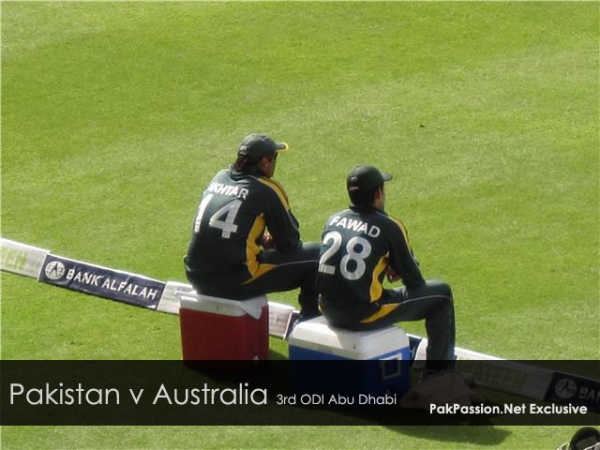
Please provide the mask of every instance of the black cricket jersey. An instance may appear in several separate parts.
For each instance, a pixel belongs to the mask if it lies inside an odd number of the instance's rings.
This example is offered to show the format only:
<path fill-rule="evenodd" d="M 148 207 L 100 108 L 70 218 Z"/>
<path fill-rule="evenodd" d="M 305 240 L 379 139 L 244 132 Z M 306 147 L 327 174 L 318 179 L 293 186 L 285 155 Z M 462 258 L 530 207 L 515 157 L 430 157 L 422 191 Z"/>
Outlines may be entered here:
<path fill-rule="evenodd" d="M 386 295 L 382 283 L 388 267 L 398 274 L 407 288 L 420 286 L 425 282 L 423 278 L 410 246 L 406 229 L 402 222 L 375 208 L 363 209 L 352 207 L 329 217 L 323 233 L 318 273 L 319 302 L 324 313 L 330 312 L 340 320 L 359 321 L 369 318 L 379 311 L 381 305 L 376 302 Z"/>
<path fill-rule="evenodd" d="M 259 265 L 260 241 L 266 229 L 273 236 L 277 249 L 282 252 L 295 250 L 300 244 L 299 223 L 291 212 L 287 195 L 279 183 L 267 177 L 256 174 L 241 173 L 230 167 L 217 173 L 204 191 L 194 220 L 192 238 L 189 244 L 185 261 L 188 270 L 193 272 L 195 276 L 210 284 L 244 283 L 259 275 Z"/>

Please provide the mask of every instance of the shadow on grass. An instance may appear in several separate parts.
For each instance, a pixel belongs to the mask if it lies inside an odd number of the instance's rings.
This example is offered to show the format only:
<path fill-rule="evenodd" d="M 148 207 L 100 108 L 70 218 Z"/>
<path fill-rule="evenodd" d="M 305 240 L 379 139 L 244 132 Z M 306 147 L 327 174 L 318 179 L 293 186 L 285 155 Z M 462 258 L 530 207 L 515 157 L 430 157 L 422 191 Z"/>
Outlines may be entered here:
<path fill-rule="evenodd" d="M 401 435 L 419 437 L 444 442 L 468 443 L 480 446 L 497 446 L 505 440 L 510 433 L 495 427 L 492 419 L 478 417 L 474 420 L 467 420 L 463 417 L 433 416 L 426 411 L 404 409 L 397 405 L 379 405 L 347 406 L 327 404 L 331 394 L 296 394 L 289 384 L 289 378 L 286 372 L 289 368 L 285 358 L 278 354 L 272 354 L 273 359 L 281 357 L 281 367 L 274 371 L 270 370 L 266 374 L 252 373 L 248 379 L 248 374 L 244 373 L 242 378 L 252 386 L 268 386 L 268 398 L 270 407 L 253 410 L 257 415 L 252 418 L 241 419 L 241 425 L 326 426 L 381 426 Z M 235 372 L 204 370 L 200 369 L 199 374 L 203 377 L 207 377 L 211 383 L 224 383 L 231 386 L 240 379 Z M 227 422 L 238 420 L 230 415 L 225 418 Z M 321 404 L 314 404 L 313 398 L 317 400 Z M 304 395 L 306 402 L 300 401 Z"/>
<path fill-rule="evenodd" d="M 508 437 L 509 433 L 496 427 L 510 425 L 551 425 L 549 416 L 540 416 L 537 423 L 531 416 L 432 414 L 426 411 L 401 409 L 398 397 L 390 403 L 371 403 L 330 401 L 341 395 L 351 399 L 352 393 L 338 394 L 298 389 L 293 384 L 292 372 L 304 376 L 322 372 L 323 366 L 316 366 L 314 361 L 309 361 L 300 366 L 291 364 L 280 353 L 271 352 L 272 361 L 255 363 L 251 361 L 102 361 L 0 361 L 2 393 L 13 392 L 13 385 L 17 387 L 14 402 L 9 400 L 12 395 L 0 395 L 1 425 L 102 425 L 283 426 L 380 426 L 399 434 L 444 442 L 468 443 L 481 446 L 496 446 Z M 340 388 L 358 362 L 327 362 L 327 368 L 336 376 L 333 391 Z M 523 402 L 523 399 L 509 399 L 496 393 L 486 397 L 488 405 Z M 570 417 L 561 415 L 559 424 L 563 424 Z M 355 400 L 361 396 L 362 389 L 355 390 Z M 586 420 L 593 421 L 597 416 L 589 416 Z M 580 421 L 582 417 L 574 416 L 573 420 Z M 90 395 L 93 402 L 86 401 Z"/>
<path fill-rule="evenodd" d="M 438 426 L 434 427 L 430 426 L 396 426 L 387 428 L 402 435 L 441 442 L 447 442 L 473 444 L 483 447 L 494 447 L 500 445 L 510 434 L 510 432 L 491 426 L 479 426 L 475 427 L 467 426 Z"/>

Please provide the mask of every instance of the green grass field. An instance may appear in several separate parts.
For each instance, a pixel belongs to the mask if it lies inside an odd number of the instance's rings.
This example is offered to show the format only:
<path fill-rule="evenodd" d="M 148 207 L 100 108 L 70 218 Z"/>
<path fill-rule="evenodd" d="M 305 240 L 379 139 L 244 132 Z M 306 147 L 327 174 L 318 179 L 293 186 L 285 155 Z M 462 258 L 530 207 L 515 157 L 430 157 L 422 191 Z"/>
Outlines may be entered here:
<path fill-rule="evenodd" d="M 2 237 L 52 250 L 56 254 L 167 280 L 185 281 L 181 262 L 200 193 L 215 171 L 232 162 L 240 139 L 250 132 L 265 132 L 289 143 L 293 151 L 281 157 L 275 178 L 285 185 L 305 240 L 317 240 L 329 214 L 346 206 L 345 175 L 356 163 L 372 163 L 396 175 L 387 190 L 387 212 L 404 220 L 425 276 L 447 280 L 455 289 L 458 346 L 510 359 L 596 359 L 600 358 L 599 237 L 599 4 L 591 2 L 1 2 L 2 21 Z M 353 448 L 452 449 L 499 448 L 552 449 L 570 438 L 576 427 L 223 427 L 3 427 L 1 442 L 5 449 Z M 36 283 L 33 279 L 2 273 L 2 359 L 180 359 L 179 319 Z M 287 356 L 283 341 L 271 339 L 273 357 Z M 273 295 L 270 299 L 295 305 L 295 292 Z M 407 323 L 405 330 L 424 335 L 423 323 Z"/>

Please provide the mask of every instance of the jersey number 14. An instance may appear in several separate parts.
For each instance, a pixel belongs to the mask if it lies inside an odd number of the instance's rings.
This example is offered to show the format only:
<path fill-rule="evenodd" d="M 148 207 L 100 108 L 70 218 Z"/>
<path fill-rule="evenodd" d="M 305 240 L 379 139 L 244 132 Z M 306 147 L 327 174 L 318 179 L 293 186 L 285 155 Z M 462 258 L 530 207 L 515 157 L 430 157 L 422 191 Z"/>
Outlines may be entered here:
<path fill-rule="evenodd" d="M 213 228 L 221 230 L 221 237 L 225 239 L 229 239 L 232 233 L 237 232 L 238 226 L 234 223 L 242 203 L 241 200 L 235 199 L 222 207 L 212 214 L 209 220 L 208 225 Z M 208 194 L 200 203 L 194 224 L 194 233 L 198 233 L 200 231 L 206 207 L 213 197 L 213 194 Z"/>

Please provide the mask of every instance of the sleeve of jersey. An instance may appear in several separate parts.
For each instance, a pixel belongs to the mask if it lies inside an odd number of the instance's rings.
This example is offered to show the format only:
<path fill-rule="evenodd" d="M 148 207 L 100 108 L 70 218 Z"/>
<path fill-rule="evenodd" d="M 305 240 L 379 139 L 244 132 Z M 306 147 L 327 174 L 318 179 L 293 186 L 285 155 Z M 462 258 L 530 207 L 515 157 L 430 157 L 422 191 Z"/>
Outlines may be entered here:
<path fill-rule="evenodd" d="M 274 240 L 277 249 L 283 252 L 291 251 L 297 249 L 300 244 L 299 224 L 297 220 L 291 212 L 287 196 L 280 184 L 272 180 L 260 178 L 260 181 L 270 188 L 272 195 L 270 195 L 268 200 L 269 204 L 266 219 L 268 229 Z"/>
<path fill-rule="evenodd" d="M 413 288 L 421 286 L 425 281 L 422 275 L 409 243 L 407 230 L 403 224 L 398 220 L 390 218 L 392 223 L 391 228 L 391 232 L 392 248 L 390 258 L 391 267 L 401 278 L 404 285 L 408 288 Z"/>

